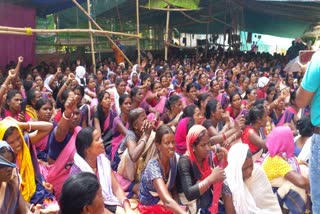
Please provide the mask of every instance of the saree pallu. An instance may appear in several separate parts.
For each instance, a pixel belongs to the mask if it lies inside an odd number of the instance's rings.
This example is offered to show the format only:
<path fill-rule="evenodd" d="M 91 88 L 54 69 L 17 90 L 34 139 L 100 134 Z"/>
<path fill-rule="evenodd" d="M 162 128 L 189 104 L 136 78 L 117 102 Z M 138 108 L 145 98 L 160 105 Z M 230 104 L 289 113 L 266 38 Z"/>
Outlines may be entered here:
<path fill-rule="evenodd" d="M 293 120 L 294 116 L 295 115 L 291 112 L 287 110 L 285 110 L 285 111 L 281 116 L 280 118 L 276 119 L 273 120 L 273 121 L 276 127 L 277 126 L 282 126 L 287 123 L 289 123 Z"/>
<path fill-rule="evenodd" d="M 8 117 L 1 121 L 0 122 L 0 139 L 3 139 L 3 137 L 8 128 L 13 127 L 15 127 L 18 131 L 20 137 L 21 145 L 22 148 L 18 154 L 16 154 L 17 158 L 16 162 L 18 167 L 19 173 L 21 177 L 21 185 L 20 187 L 21 193 L 24 198 L 28 203 L 34 194 L 36 190 L 35 175 L 35 173 L 29 149 L 26 143 L 22 133 L 20 129 L 17 125 L 15 121 L 15 120 L 10 117 Z"/>
<path fill-rule="evenodd" d="M 52 184 L 55 191 L 56 200 L 57 199 L 58 199 L 60 195 L 62 188 L 63 185 L 66 179 L 68 178 L 70 169 L 66 167 L 68 163 L 73 162 L 73 158 L 76 151 L 75 144 L 76 137 L 78 133 L 81 129 L 79 126 L 75 128 L 72 136 L 68 143 L 59 155 L 55 163 L 46 167 L 47 172 L 45 177 L 48 182 Z M 45 175 L 44 172 L 43 175 Z"/>

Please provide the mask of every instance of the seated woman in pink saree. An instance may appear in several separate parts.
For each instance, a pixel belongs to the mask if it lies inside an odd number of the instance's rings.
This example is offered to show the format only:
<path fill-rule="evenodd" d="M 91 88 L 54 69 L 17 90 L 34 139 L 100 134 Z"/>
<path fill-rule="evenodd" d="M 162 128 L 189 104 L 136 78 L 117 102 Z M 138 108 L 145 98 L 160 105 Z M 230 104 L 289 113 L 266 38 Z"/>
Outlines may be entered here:
<path fill-rule="evenodd" d="M 98 98 L 98 104 L 96 109 L 94 113 L 94 128 L 101 132 L 105 147 L 107 156 L 110 160 L 111 158 L 111 151 L 112 147 L 111 144 L 113 136 L 112 133 L 112 128 L 114 120 L 117 116 L 116 112 L 112 111 L 111 108 L 111 100 L 109 92 L 103 91 L 99 93 Z"/>
<path fill-rule="evenodd" d="M 75 147 L 75 139 L 78 132 L 80 131 L 81 127 L 79 126 L 80 122 L 80 112 L 78 108 L 76 103 L 75 94 L 71 91 L 68 96 L 64 104 L 64 111 L 61 118 L 56 127 L 50 135 L 49 140 L 48 165 L 47 168 L 47 181 L 51 183 L 55 191 L 56 198 L 59 198 L 62 186 L 69 174 L 69 169 L 68 164 L 72 163 L 74 154 L 76 150 Z"/>
<path fill-rule="evenodd" d="M 196 86 L 192 83 L 189 83 L 186 88 L 186 96 L 183 96 L 181 99 L 182 103 L 184 108 L 190 105 L 194 105 L 197 100 L 197 90 Z"/>
<path fill-rule="evenodd" d="M 156 82 L 151 83 L 150 87 L 151 91 L 148 91 L 146 95 L 146 99 L 145 99 L 148 104 L 152 106 L 155 110 L 161 114 L 164 112 L 166 100 L 167 100 L 168 90 L 162 87 L 161 83 L 158 81 L 154 81 Z"/>
<path fill-rule="evenodd" d="M 189 129 L 195 124 L 200 125 L 203 120 L 203 116 L 202 116 L 199 108 L 195 105 L 189 105 L 191 106 L 187 106 L 183 111 L 183 114 L 177 126 L 175 134 L 176 146 L 176 152 L 181 155 L 185 153 L 187 149 L 186 141 L 186 137 Z"/>
<path fill-rule="evenodd" d="M 132 102 L 130 96 L 127 94 L 122 94 L 119 99 L 119 103 L 121 112 L 119 116 L 118 116 L 114 119 L 112 127 L 112 131 L 113 135 L 112 140 L 111 160 L 113 160 L 114 156 L 115 153 L 119 146 L 119 145 L 126 135 L 128 130 L 129 125 L 128 122 L 128 118 L 131 107 Z"/>

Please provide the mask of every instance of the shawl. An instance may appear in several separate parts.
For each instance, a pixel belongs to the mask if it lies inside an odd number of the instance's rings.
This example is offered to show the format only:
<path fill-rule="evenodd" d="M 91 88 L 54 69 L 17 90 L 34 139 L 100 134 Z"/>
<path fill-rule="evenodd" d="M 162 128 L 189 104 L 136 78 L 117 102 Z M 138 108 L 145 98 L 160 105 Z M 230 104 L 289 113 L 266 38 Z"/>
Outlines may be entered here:
<path fill-rule="evenodd" d="M 227 178 L 226 179 L 230 189 L 232 193 L 233 202 L 235 209 L 236 213 L 240 214 L 257 213 L 262 213 L 260 209 L 257 207 L 255 202 L 248 188 L 245 184 L 243 180 L 242 167 L 246 159 L 249 148 L 247 144 L 237 143 L 232 146 L 229 151 L 228 156 L 228 165 L 225 170 Z"/>

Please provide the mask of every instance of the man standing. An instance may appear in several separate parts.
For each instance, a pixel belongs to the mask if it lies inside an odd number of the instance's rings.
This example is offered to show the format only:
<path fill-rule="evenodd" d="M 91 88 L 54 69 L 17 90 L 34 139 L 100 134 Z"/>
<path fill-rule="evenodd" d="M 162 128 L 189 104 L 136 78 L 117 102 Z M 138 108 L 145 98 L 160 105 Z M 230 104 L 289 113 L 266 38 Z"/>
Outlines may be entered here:
<path fill-rule="evenodd" d="M 125 55 L 125 46 L 122 44 L 121 44 L 119 39 L 118 38 L 115 42 L 117 46 L 116 48 L 115 45 L 112 45 L 112 48 L 115 54 L 115 59 L 118 66 L 120 63 L 124 63 L 124 57 L 122 53 L 121 54 L 120 49 Z"/>
<path fill-rule="evenodd" d="M 313 56 L 308 66 L 302 66 L 303 73 L 306 69 L 301 85 L 297 91 L 295 100 L 296 104 L 299 108 L 303 108 L 310 104 L 311 104 L 311 123 L 315 126 L 314 131 L 312 138 L 312 142 L 310 162 L 309 170 L 311 189 L 311 194 L 313 214 L 320 214 L 320 187 L 319 183 L 320 177 L 320 53 L 318 50 Z"/>

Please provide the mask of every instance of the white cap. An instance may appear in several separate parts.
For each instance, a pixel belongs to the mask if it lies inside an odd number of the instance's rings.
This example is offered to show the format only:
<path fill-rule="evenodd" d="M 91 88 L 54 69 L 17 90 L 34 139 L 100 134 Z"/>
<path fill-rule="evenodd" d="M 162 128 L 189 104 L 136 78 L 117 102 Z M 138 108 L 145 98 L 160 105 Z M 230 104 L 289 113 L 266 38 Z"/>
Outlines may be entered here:
<path fill-rule="evenodd" d="M 265 77 L 260 77 L 258 80 L 257 86 L 260 88 L 262 88 L 266 86 L 269 82 L 269 78 Z"/>

